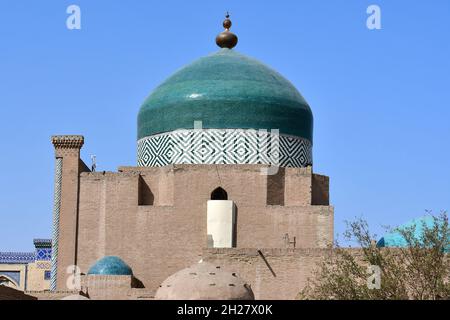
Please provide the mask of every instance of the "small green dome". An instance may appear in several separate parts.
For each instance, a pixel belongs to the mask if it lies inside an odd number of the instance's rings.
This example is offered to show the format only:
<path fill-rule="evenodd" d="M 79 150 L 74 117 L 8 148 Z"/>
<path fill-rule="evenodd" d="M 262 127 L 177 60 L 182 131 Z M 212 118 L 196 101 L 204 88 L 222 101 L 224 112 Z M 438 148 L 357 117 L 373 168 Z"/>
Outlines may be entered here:
<path fill-rule="evenodd" d="M 88 271 L 88 275 L 132 275 L 132 270 L 123 260 L 116 256 L 105 256 L 96 262 Z"/>
<path fill-rule="evenodd" d="M 280 133 L 305 138 L 312 143 L 313 125 L 313 117 L 310 107 L 294 86 L 277 72 L 257 61 L 234 51 L 226 48 L 208 56 L 204 57 L 181 69 L 155 89 L 142 105 L 138 117 L 138 139 L 160 133 L 173 131 L 179 129 L 194 129 L 194 121 L 201 121 L 204 129 L 279 129 Z"/>

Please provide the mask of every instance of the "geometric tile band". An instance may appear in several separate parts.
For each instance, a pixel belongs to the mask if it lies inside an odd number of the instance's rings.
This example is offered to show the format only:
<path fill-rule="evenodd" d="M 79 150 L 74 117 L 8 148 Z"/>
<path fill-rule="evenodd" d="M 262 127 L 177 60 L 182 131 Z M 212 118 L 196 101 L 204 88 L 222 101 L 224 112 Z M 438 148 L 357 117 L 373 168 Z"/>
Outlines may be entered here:
<path fill-rule="evenodd" d="M 36 258 L 36 253 L 34 252 L 0 252 L 0 264 L 26 264 L 30 263 L 35 262 Z"/>
<path fill-rule="evenodd" d="M 248 129 L 193 129 L 189 130 L 179 130 L 147 137 L 138 140 L 138 166 L 151 167 L 159 167 L 171 164 L 268 164 L 283 167 L 305 167 L 312 164 L 312 145 L 310 141 L 299 137 L 284 135 L 279 135 L 277 129 L 273 131 Z"/>

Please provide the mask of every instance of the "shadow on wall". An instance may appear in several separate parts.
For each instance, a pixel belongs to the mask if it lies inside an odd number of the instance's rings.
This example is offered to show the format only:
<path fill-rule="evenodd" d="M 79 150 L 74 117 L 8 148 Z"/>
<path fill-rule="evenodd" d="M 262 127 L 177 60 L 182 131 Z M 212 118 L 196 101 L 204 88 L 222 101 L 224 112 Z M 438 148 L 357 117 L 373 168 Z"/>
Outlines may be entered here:
<path fill-rule="evenodd" d="M 139 192 L 138 197 L 138 205 L 153 205 L 154 203 L 154 196 L 150 188 L 147 183 L 142 176 L 139 176 L 139 183 L 138 188 Z"/>
<path fill-rule="evenodd" d="M 233 203 L 235 213 L 235 217 L 233 218 L 235 219 L 232 232 L 233 232 L 232 239 L 232 246 L 233 248 L 237 248 L 237 232 L 238 214 L 238 210 L 237 206 Z"/>
<path fill-rule="evenodd" d="M 145 286 L 142 281 L 137 278 L 133 276 L 132 279 L 132 288 L 145 288 Z"/>
<path fill-rule="evenodd" d="M 276 175 L 268 175 L 267 178 L 266 205 L 276 205 L 283 206 L 285 202 L 284 196 L 285 190 L 285 168 L 280 167 Z"/>

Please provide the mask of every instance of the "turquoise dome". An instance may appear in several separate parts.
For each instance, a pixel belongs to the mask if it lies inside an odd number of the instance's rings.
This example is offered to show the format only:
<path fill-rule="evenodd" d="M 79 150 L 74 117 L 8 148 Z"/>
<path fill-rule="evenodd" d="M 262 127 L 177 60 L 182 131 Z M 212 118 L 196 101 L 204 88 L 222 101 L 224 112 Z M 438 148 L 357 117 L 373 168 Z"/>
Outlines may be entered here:
<path fill-rule="evenodd" d="M 88 275 L 132 275 L 132 270 L 123 260 L 116 256 L 105 256 L 96 262 L 88 271 Z"/>
<path fill-rule="evenodd" d="M 291 135 L 304 138 L 312 143 L 313 129 L 313 116 L 309 105 L 293 85 L 277 72 L 257 61 L 230 49 L 222 49 L 217 52 L 202 58 L 181 69 L 156 88 L 144 102 L 139 112 L 138 119 L 138 139 L 161 133 L 173 131 L 179 129 L 192 129 L 195 121 L 202 121 L 203 129 L 279 129 L 281 134 Z"/>
<path fill-rule="evenodd" d="M 428 228 L 433 228 L 435 225 L 435 220 L 432 215 L 427 215 L 410 221 L 398 227 L 397 229 L 402 229 L 414 227 L 414 235 L 415 239 L 420 239 L 424 229 L 424 225 Z M 377 242 L 377 246 L 382 247 L 407 247 L 407 243 L 403 236 L 397 231 L 395 231 L 386 234 Z M 444 251 L 446 252 L 450 252 L 450 247 L 446 247 Z"/>

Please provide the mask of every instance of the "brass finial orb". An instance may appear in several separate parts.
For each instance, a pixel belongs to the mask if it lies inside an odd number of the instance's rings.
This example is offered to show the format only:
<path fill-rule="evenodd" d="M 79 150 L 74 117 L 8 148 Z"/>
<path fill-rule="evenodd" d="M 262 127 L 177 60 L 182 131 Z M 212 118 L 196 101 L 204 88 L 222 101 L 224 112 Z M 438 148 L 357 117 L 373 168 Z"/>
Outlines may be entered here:
<path fill-rule="evenodd" d="M 226 18 L 223 22 L 223 27 L 226 29 L 218 35 L 217 35 L 216 39 L 216 43 L 219 47 L 231 49 L 236 46 L 238 41 L 238 37 L 236 35 L 229 31 L 232 25 L 229 14 L 227 13 L 225 18 Z"/>
<path fill-rule="evenodd" d="M 231 28 L 232 24 L 231 20 L 229 18 L 230 16 L 227 12 L 226 17 L 226 18 L 223 22 L 223 27 L 227 30 Z"/>

